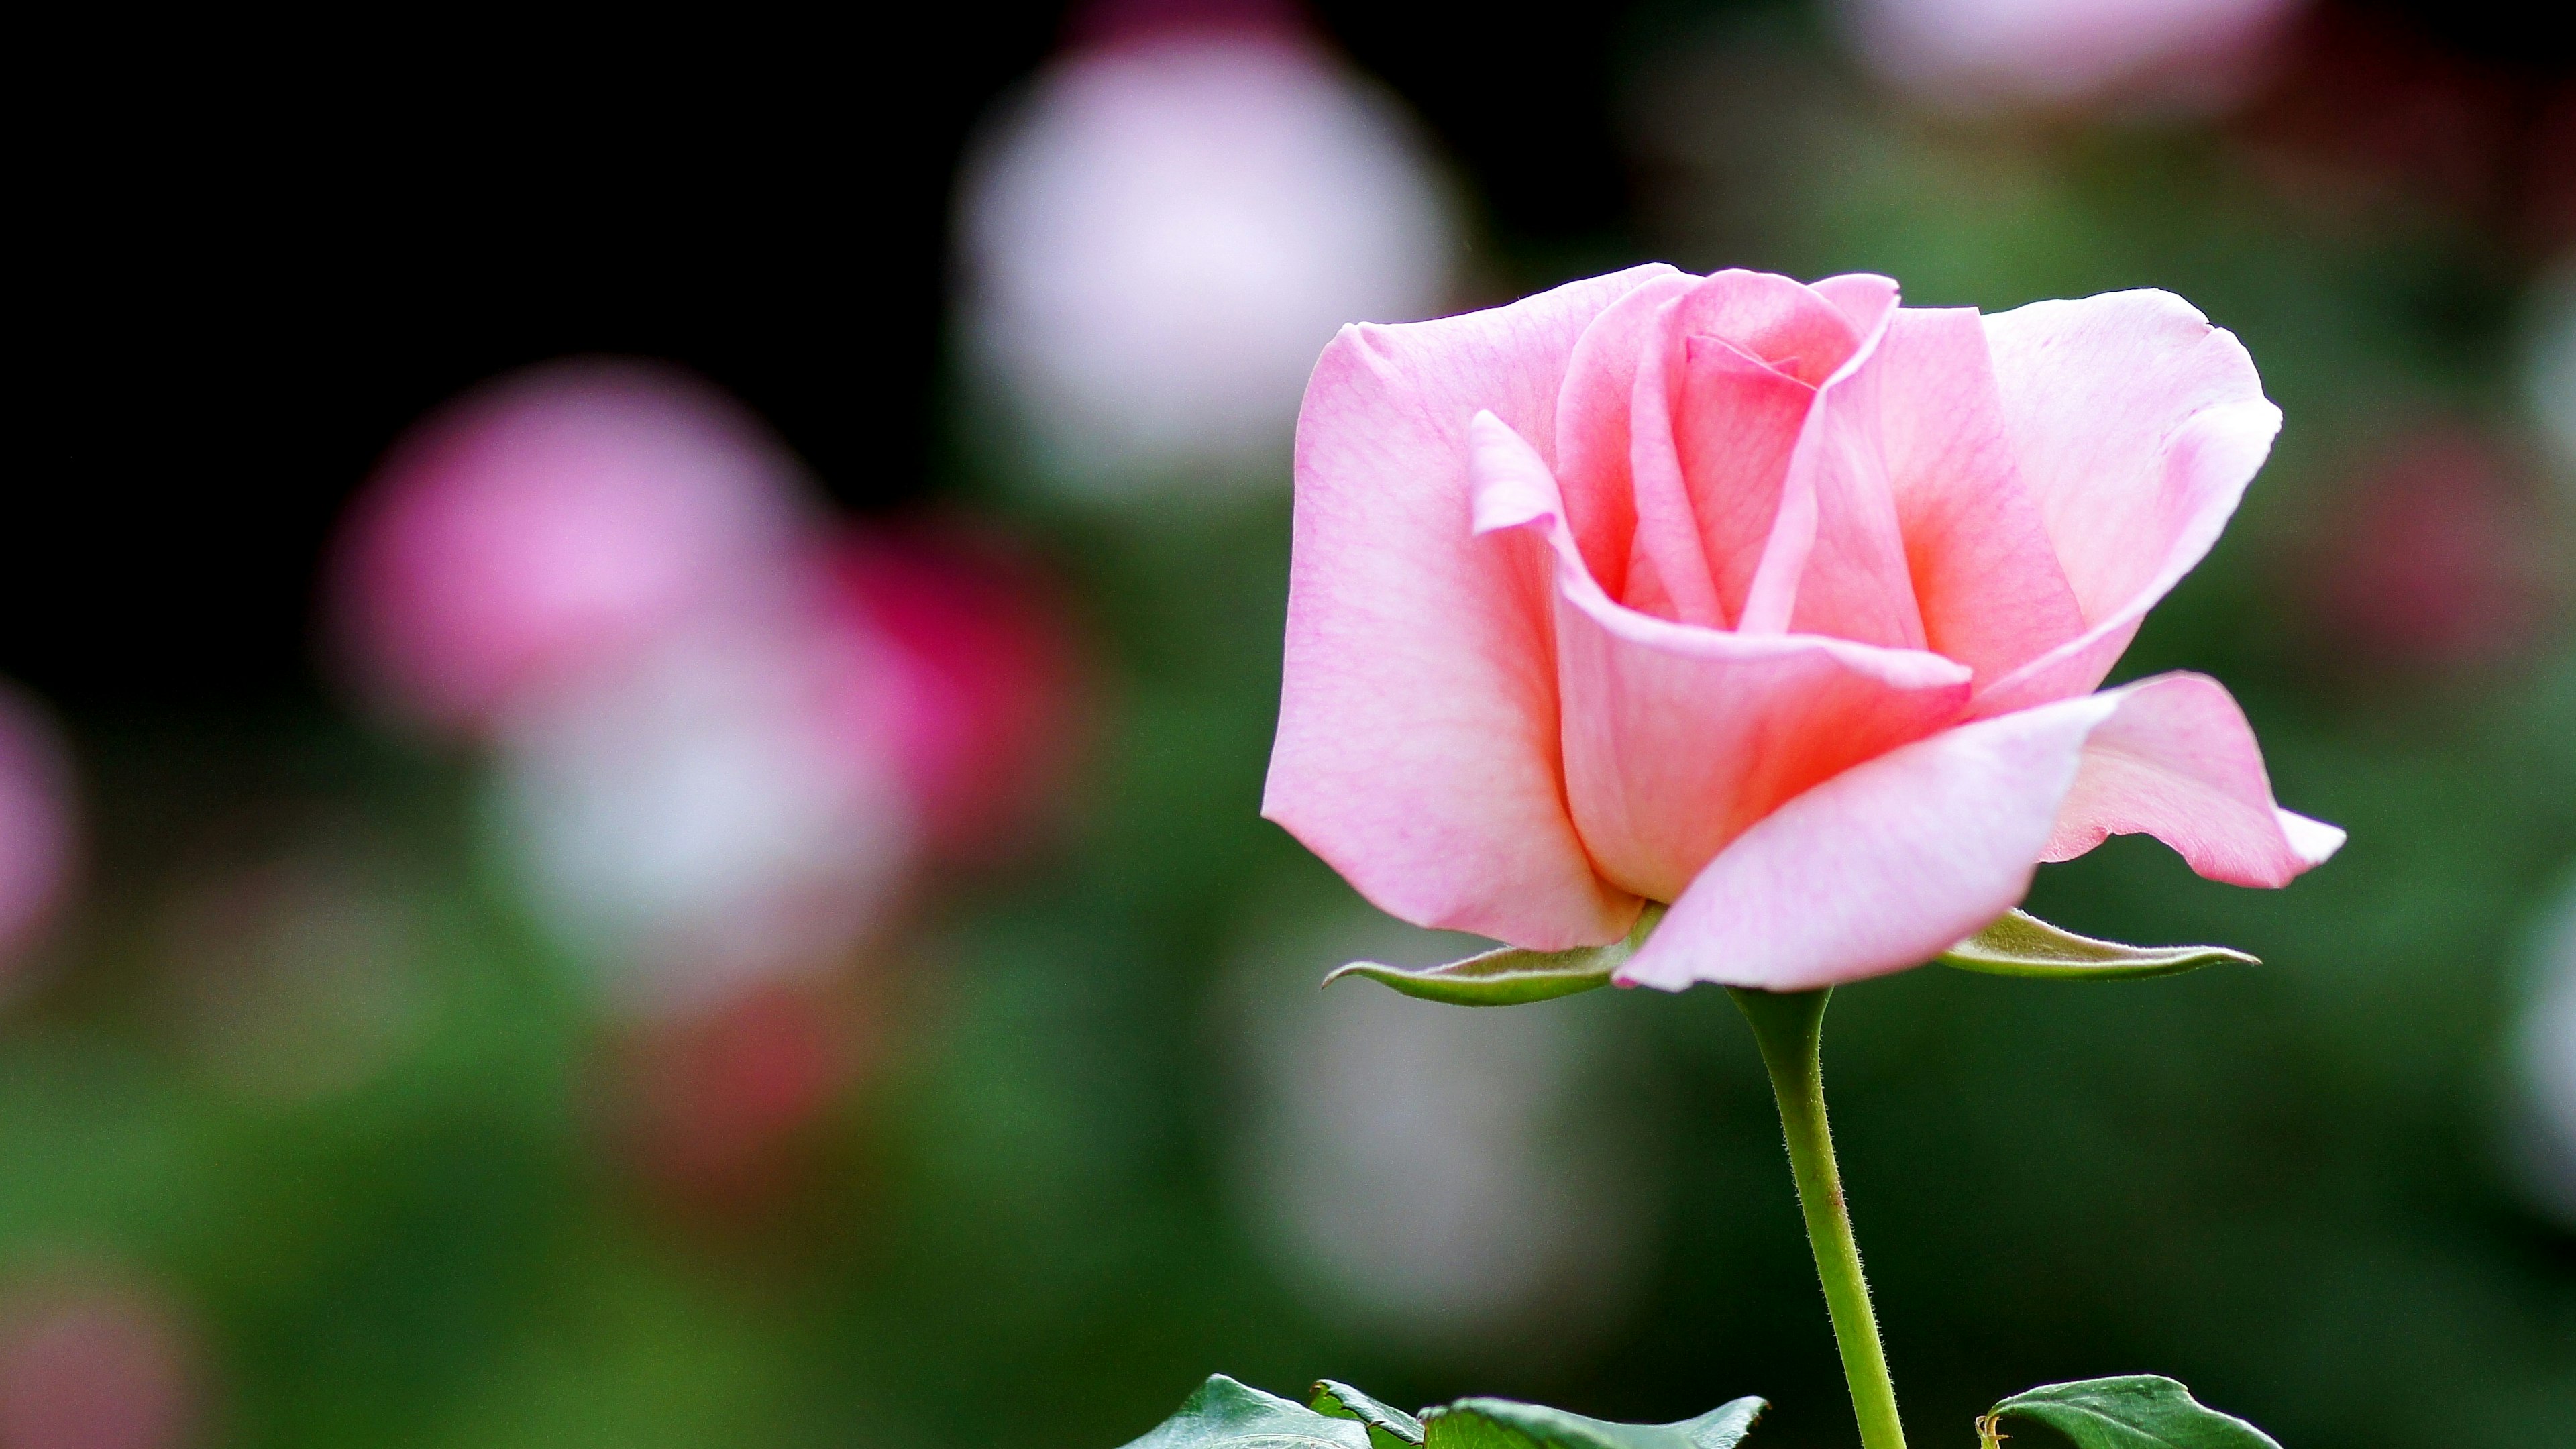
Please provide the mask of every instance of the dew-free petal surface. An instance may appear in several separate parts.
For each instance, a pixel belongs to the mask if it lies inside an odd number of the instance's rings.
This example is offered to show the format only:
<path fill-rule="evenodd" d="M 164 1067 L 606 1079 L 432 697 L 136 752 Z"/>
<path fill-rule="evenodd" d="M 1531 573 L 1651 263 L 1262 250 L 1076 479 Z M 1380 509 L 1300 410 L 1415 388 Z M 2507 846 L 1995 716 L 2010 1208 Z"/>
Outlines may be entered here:
<path fill-rule="evenodd" d="M 1569 285 L 1504 308 L 1429 323 L 1346 328 L 1319 359 L 1298 428 L 1296 511 L 1281 716 L 1262 808 L 1388 912 L 1423 926 L 1472 931 L 1541 950 L 1606 943 L 1626 933 L 1639 901 L 1596 877 L 1563 803 L 1548 560 L 1526 541 L 1475 537 L 1467 485 L 1469 418 L 1489 407 L 1544 453 L 1552 444 L 1560 381 L 1582 329 L 1623 293 L 1671 272 L 1652 266 Z"/>
<path fill-rule="evenodd" d="M 2022 898 L 2040 861 L 2080 852 L 2113 830 L 2143 830 L 2169 842 L 2201 873 L 2242 884 L 2278 885 L 2329 855 L 2341 832 L 2277 809 L 2242 717 L 2213 681 L 2173 675 L 1958 726 L 1870 760 L 1793 799 L 1738 838 L 1700 873 L 1617 980 L 1677 990 L 1699 981 L 1797 991 L 1898 971 L 1922 963 L 2000 916 Z"/>

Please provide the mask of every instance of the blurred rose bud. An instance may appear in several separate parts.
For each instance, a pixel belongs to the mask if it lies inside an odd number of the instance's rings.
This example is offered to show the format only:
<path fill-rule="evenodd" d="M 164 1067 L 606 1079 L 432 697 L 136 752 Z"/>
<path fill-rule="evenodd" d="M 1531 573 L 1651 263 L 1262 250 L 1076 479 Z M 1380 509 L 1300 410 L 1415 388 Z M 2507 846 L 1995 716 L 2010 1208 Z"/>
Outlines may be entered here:
<path fill-rule="evenodd" d="M 668 369 L 632 362 L 578 361 L 545 365 L 499 380 L 435 414 L 398 443 L 345 522 L 336 546 L 331 595 L 339 641 L 363 690 L 390 714 L 449 731 L 481 732 L 517 697 L 554 679 L 595 670 L 682 620 L 733 606 L 737 595 L 766 586 L 800 526 L 797 470 L 754 419 L 704 385 Z"/>
<path fill-rule="evenodd" d="M 695 1014 L 648 1026 L 628 1040 L 617 1080 L 619 1127 L 645 1176 L 689 1206 L 731 1213 L 758 1206 L 793 1182 L 796 1146 L 847 1086 L 865 1050 L 863 1023 L 837 987 L 809 982 L 764 982 Z"/>
<path fill-rule="evenodd" d="M 2265 63 L 2303 0 L 1842 0 L 1845 17 L 1863 60 L 1882 77 L 1935 104 L 1963 110 L 2065 107 L 2105 101 L 2165 112 L 2215 113 L 2245 98 L 2264 73 Z"/>
<path fill-rule="evenodd" d="M 958 531 L 851 532 L 837 544 L 831 560 L 838 604 L 850 628 L 882 642 L 882 698 L 870 701 L 871 726 L 889 729 L 898 774 L 927 844 L 950 858 L 981 859 L 1011 850 L 1057 793 L 1081 743 L 1080 669 L 1063 598 L 1034 567 L 991 540 Z"/>
<path fill-rule="evenodd" d="M 2335 640 L 2337 657 L 2383 666 L 2457 668 L 2502 662 L 2520 656 L 2537 643 L 2561 600 L 2567 571 L 2546 510 L 2528 479 L 2494 445 L 2465 430 L 2428 431 L 2390 446 L 2345 492 L 2345 508 L 2328 533 L 2314 603 Z"/>
<path fill-rule="evenodd" d="M 177 1315 L 155 1295 L 136 1285 L 74 1279 L 25 1281 L 0 1292 L 0 1445 L 8 1449 L 176 1449 L 194 1440 L 199 1411 L 190 1344 Z"/>
<path fill-rule="evenodd" d="M 50 716 L 39 704 L 9 686 L 0 683 L 0 988 L 10 963 L 40 935 L 64 896 L 73 872 L 77 833 L 68 755 Z"/>
<path fill-rule="evenodd" d="M 1459 239 L 1447 197 L 1397 102 L 1356 77 L 1270 7 L 1204 4 L 1104 6 L 1076 29 L 1086 40 L 1046 70 L 969 158 L 961 187 L 965 343 L 973 361 L 1027 431 L 1039 465 L 1060 484 L 1094 496 L 1142 496 L 1207 472 L 1284 488 L 1287 446 L 1303 385 L 1321 348 L 1346 321 L 1411 319 L 1437 310 L 1449 294 Z"/>
<path fill-rule="evenodd" d="M 598 970 L 615 1006 L 647 1016 L 693 1012 L 762 979 L 830 970 L 886 907 L 909 864 L 915 834 L 888 734 L 852 724 L 885 717 L 885 663 L 877 641 L 797 616 L 750 615 L 666 636 L 646 650 L 559 687 L 511 714 L 501 740 L 494 815 L 504 856 L 555 934 Z"/>

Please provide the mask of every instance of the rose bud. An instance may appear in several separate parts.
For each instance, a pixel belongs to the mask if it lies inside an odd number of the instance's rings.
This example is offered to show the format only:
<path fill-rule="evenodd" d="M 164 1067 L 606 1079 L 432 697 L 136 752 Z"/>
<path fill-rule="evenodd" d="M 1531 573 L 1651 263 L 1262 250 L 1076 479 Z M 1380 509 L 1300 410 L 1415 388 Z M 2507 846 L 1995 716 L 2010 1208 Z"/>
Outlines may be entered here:
<path fill-rule="evenodd" d="M 1806 989 L 1915 966 L 1996 921 L 2024 895 L 2040 862 L 2083 854 L 2112 833 L 2150 832 L 2212 880 L 2277 887 L 2331 855 L 2343 832 L 2277 808 L 2247 720 L 2214 679 L 2171 673 L 2095 694 L 2151 606 L 2209 551 L 2266 455 L 2281 420 L 2238 341 L 2172 295 L 2142 290 L 2007 311 L 1902 308 L 1891 280 L 1855 274 L 1810 285 L 1741 270 L 1696 277 L 1658 264 L 1577 283 L 1498 309 L 1414 325 L 1346 327 L 1318 362 L 1300 421 L 1283 698 L 1263 809 L 1394 916 L 1549 951 L 1620 941 L 1651 900 L 1671 910 L 1618 975 L 1622 983 Z"/>

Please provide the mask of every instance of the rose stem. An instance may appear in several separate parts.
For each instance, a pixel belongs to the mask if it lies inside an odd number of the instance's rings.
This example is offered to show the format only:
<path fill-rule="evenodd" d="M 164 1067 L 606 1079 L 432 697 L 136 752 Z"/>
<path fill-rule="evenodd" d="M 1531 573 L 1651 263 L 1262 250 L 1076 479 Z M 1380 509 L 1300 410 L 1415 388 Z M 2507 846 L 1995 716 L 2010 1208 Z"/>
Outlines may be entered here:
<path fill-rule="evenodd" d="M 1864 1449 L 1905 1449 L 1903 1430 L 1834 1155 L 1823 1093 L 1820 1050 L 1822 1022 L 1831 989 L 1792 993 L 1730 988 L 1730 995 L 1751 1024 L 1774 1088 L 1805 1223 L 1841 1354 Z"/>

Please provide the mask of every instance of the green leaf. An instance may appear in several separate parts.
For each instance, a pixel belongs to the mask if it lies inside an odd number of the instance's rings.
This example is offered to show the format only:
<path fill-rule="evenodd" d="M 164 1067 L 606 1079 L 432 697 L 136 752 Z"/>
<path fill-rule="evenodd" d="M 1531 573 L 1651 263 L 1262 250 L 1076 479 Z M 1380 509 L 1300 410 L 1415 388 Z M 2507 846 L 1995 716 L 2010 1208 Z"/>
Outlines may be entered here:
<path fill-rule="evenodd" d="M 1470 1398 L 1424 1412 L 1427 1449 L 1736 1449 L 1767 1405 L 1761 1398 L 1745 1396 L 1692 1420 L 1662 1425 L 1619 1424 L 1600 1421 L 1542 1406 L 1490 1398 Z"/>
<path fill-rule="evenodd" d="M 2134 1375 L 2039 1386 L 2004 1400 L 1978 1423 L 1984 1446 L 1994 1449 L 2004 1436 L 1997 1427 L 2007 1416 L 2032 1420 L 2057 1430 L 2080 1449 L 2282 1449 L 2275 1440 L 2249 1423 L 2198 1404 L 2181 1382 L 2159 1376 Z"/>
<path fill-rule="evenodd" d="M 1353 962 L 1327 975 L 1325 987 L 1354 974 L 1381 982 L 1403 994 L 1446 1003 L 1475 1006 L 1517 1005 L 1573 994 L 1609 984 L 1613 973 L 1642 945 L 1666 911 L 1662 904 L 1647 903 L 1628 937 L 1613 944 L 1550 953 L 1505 947 L 1439 966 L 1409 969 L 1372 962 Z"/>
<path fill-rule="evenodd" d="M 1220 1374 L 1211 1376 L 1172 1417 L 1125 1449 L 1286 1449 L 1373 1449 L 1363 1425 L 1318 1413 L 1311 1408 L 1256 1390 Z"/>
<path fill-rule="evenodd" d="M 1425 1443 L 1425 1426 L 1415 1416 L 1399 1411 L 1348 1385 L 1327 1379 L 1315 1383 L 1310 1402 L 1316 1411 L 1330 1418 L 1356 1420 L 1367 1427 L 1372 1449 L 1417 1449 Z"/>
<path fill-rule="evenodd" d="M 2260 964 L 2256 957 L 2230 948 L 2206 945 L 2139 947 L 2075 935 L 2016 909 L 1997 922 L 1936 958 L 1940 963 L 1968 970 L 2008 976 L 2068 979 L 2134 979 L 2170 975 L 2221 963 Z"/>

